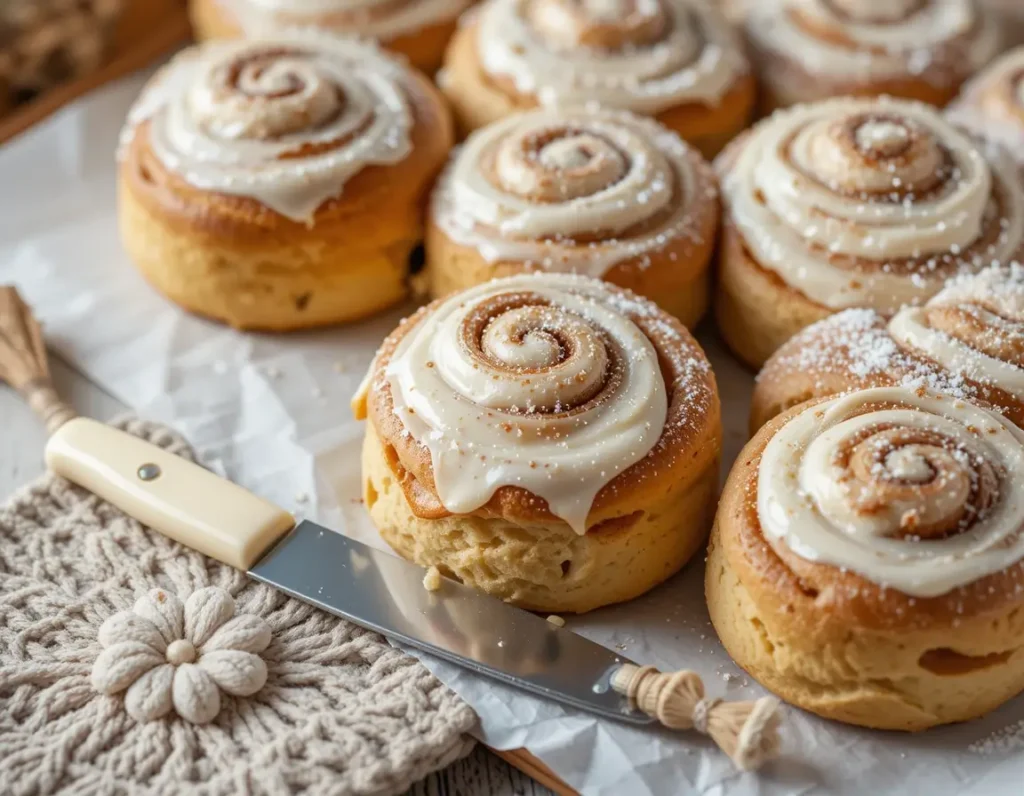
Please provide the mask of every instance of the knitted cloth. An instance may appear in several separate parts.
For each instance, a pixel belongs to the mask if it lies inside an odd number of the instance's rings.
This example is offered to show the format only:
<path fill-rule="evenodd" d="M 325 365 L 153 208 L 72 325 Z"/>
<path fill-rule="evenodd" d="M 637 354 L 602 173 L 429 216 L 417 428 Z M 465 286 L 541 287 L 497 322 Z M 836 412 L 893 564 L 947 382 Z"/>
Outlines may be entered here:
<path fill-rule="evenodd" d="M 17 494 L 0 511 L 0 784 L 3 793 L 259 794 L 316 793 L 388 794 L 397 792 L 469 752 L 473 744 L 465 734 L 476 723 L 472 710 L 413 659 L 394 649 L 381 637 L 248 579 L 243 573 L 194 552 L 133 521 L 113 506 L 53 475 L 46 475 Z M 259 615 L 269 624 L 273 639 L 261 656 L 268 670 L 266 685 L 246 699 L 223 694 L 220 713 L 209 724 L 193 725 L 173 715 L 139 724 L 124 711 L 124 696 L 98 694 L 89 675 L 102 649 L 96 634 L 111 614 L 131 609 L 137 598 L 158 587 L 182 598 L 205 586 L 219 586 L 232 594 L 239 612 Z M 183 440 L 159 426 L 129 420 L 120 426 L 181 456 L 193 457 Z"/>

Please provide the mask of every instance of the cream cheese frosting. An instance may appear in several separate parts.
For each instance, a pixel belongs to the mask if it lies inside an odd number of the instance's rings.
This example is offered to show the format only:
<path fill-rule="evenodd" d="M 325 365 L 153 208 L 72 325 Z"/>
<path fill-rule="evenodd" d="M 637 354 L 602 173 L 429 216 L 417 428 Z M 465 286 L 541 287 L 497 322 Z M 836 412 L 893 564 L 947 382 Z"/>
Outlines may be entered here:
<path fill-rule="evenodd" d="M 215 0 L 230 12 L 247 35 L 268 35 L 288 26 L 314 25 L 386 40 L 414 33 L 433 24 L 452 20 L 470 5 L 473 0 Z"/>
<path fill-rule="evenodd" d="M 429 451 L 437 494 L 447 511 L 464 514 L 482 507 L 501 486 L 519 486 L 546 500 L 552 513 L 566 521 L 579 534 L 585 533 L 587 516 L 598 492 L 620 473 L 645 457 L 657 443 L 667 420 L 668 396 L 656 349 L 641 329 L 611 300 L 605 284 L 565 274 L 543 274 L 493 280 L 440 302 L 402 338 L 384 369 L 395 412 L 409 435 Z"/>
<path fill-rule="evenodd" d="M 995 412 L 919 389 L 895 387 L 864 390 L 819 403 L 793 416 L 766 446 L 758 469 L 757 508 L 763 534 L 773 547 L 785 547 L 799 557 L 852 571 L 871 582 L 916 597 L 935 597 L 1004 570 L 1024 557 L 1024 433 Z"/>
<path fill-rule="evenodd" d="M 406 69 L 370 43 L 309 31 L 296 31 L 269 39 L 205 43 L 177 55 L 146 88 L 130 112 L 122 138 L 122 151 L 140 124 L 147 123 L 152 154 L 169 170 L 197 188 L 252 198 L 294 221 L 310 223 L 317 209 L 327 200 L 342 195 L 345 183 L 366 166 L 398 163 L 409 156 L 414 119 L 407 95 L 410 77 Z"/>
<path fill-rule="evenodd" d="M 919 303 L 937 292 L 949 277 L 996 262 L 1008 262 L 1018 251 L 1024 238 L 1024 193 L 1010 163 L 1000 152 L 983 149 L 928 105 L 903 100 L 843 98 L 788 108 L 760 123 L 750 133 L 733 160 L 723 163 L 722 192 L 730 217 L 758 264 L 775 272 L 810 299 L 833 310 L 863 305 L 889 314 L 905 304 Z"/>
<path fill-rule="evenodd" d="M 695 235 L 696 204 L 718 199 L 712 176 L 696 154 L 677 135 L 651 120 L 624 111 L 542 110 L 509 117 L 472 134 L 438 182 L 432 201 L 432 218 L 451 240 L 478 250 L 487 261 L 521 261 L 545 270 L 573 271 L 601 277 L 613 264 L 658 250 L 683 235 Z"/>
<path fill-rule="evenodd" d="M 520 93 L 534 95 L 543 106 L 602 105 L 651 115 L 688 101 L 716 105 L 749 69 L 738 38 L 718 9 L 706 0 L 487 0 L 475 15 L 478 56 L 485 73 L 509 79 Z"/>
<path fill-rule="evenodd" d="M 867 81 L 893 79 L 913 74 L 930 80 L 936 77 L 936 57 L 942 55 L 942 48 L 954 48 L 957 69 L 966 74 L 976 71 L 998 53 L 1001 41 L 998 25 L 992 17 L 979 10 L 974 0 L 773 0 L 750 5 L 745 21 L 746 30 L 756 48 L 794 60 L 810 74 L 845 80 Z"/>

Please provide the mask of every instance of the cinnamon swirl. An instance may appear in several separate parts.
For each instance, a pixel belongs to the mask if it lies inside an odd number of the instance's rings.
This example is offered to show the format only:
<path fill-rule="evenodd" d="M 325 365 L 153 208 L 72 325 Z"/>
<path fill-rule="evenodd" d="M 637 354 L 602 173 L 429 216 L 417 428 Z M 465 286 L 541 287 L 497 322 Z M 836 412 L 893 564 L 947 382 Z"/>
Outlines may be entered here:
<path fill-rule="evenodd" d="M 770 421 L 743 450 L 724 489 L 709 549 L 706 590 L 711 619 L 729 654 L 758 681 L 791 703 L 828 718 L 873 728 L 915 730 L 982 716 L 1024 689 L 1024 432 L 994 411 L 920 388 L 886 387 L 805 403 Z"/>
<path fill-rule="evenodd" d="M 676 572 L 700 548 L 713 510 L 721 436 L 719 396 L 708 361 L 683 326 L 648 301 L 596 279 L 571 274 L 531 274 L 495 280 L 433 303 L 399 326 L 382 346 L 353 405 L 357 417 L 369 419 L 363 453 L 364 496 L 367 508 L 385 540 L 400 554 L 523 607 L 548 612 L 581 612 L 639 595 Z"/>
<path fill-rule="evenodd" d="M 185 308 L 241 328 L 291 329 L 352 320 L 395 303 L 405 295 L 409 256 L 421 240 L 423 209 L 429 184 L 443 163 L 453 140 L 450 119 L 439 95 L 427 80 L 367 43 L 306 31 L 272 39 L 207 43 L 182 52 L 149 83 L 129 116 L 120 148 L 119 196 L 121 231 L 127 251 L 152 285 Z"/>
<path fill-rule="evenodd" d="M 779 349 L 758 376 L 752 404 L 751 428 L 756 429 L 780 412 L 806 400 L 869 387 L 895 385 L 924 388 L 995 407 L 1018 426 L 1024 427 L 1024 267 L 1016 264 L 1004 267 L 992 267 L 976 275 L 957 278 L 922 307 L 905 307 L 889 320 L 872 310 L 847 310 L 806 328 Z"/>
<path fill-rule="evenodd" d="M 975 0 L 779 0 L 751 5 L 743 22 L 761 81 L 761 107 L 765 113 L 780 107 L 843 95 L 870 96 L 886 95 L 918 100 L 941 106 L 954 97 L 963 81 L 998 54 L 1002 42 L 999 27 L 992 14 L 980 9 Z"/>
<path fill-rule="evenodd" d="M 864 306 L 889 315 L 905 304 L 921 303 L 937 292 L 949 277 L 977 271 L 993 262 L 1009 262 L 1020 251 L 1024 237 L 1024 191 L 1006 157 L 957 130 L 929 105 L 902 100 L 847 98 L 787 108 L 757 125 L 718 159 L 725 215 L 716 315 L 727 343 L 746 362 L 758 368 L 779 346 L 800 329 L 837 311 Z"/>
<path fill-rule="evenodd" d="M 508 117 L 474 133 L 450 163 L 434 190 L 426 236 L 427 274 L 435 297 L 495 278 L 525 271 L 577 272 L 599 277 L 652 298 L 692 329 L 707 307 L 709 292 L 709 262 L 716 235 L 720 210 L 714 174 L 698 152 L 655 121 L 620 111 L 540 110 Z"/>
<path fill-rule="evenodd" d="M 747 124 L 754 101 L 754 83 L 738 37 L 710 0 L 488 0 L 467 14 L 466 22 L 453 37 L 438 82 L 454 108 L 457 123 L 465 133 L 521 110 L 542 106 L 598 105 L 653 116 L 710 157 Z"/>
<path fill-rule="evenodd" d="M 1024 165 L 1024 46 L 1005 54 L 967 83 L 958 99 L 949 107 L 947 114 L 951 121 L 978 137 L 992 141 L 1002 146 L 1020 163 Z"/>
<path fill-rule="evenodd" d="M 459 16 L 474 0 L 190 0 L 190 14 L 197 37 L 201 39 L 273 36 L 278 31 L 292 27 L 313 27 L 344 34 L 350 34 L 377 39 L 388 49 L 406 56 L 412 65 L 431 74 L 441 65 L 445 47 L 455 28 Z"/>

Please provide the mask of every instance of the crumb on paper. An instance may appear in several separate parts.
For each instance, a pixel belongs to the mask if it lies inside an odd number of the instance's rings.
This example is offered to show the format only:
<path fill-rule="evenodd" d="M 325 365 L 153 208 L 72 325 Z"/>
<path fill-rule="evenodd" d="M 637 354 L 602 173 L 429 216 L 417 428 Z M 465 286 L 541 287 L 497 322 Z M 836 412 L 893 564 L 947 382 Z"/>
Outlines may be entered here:
<path fill-rule="evenodd" d="M 436 566 L 430 566 L 427 570 L 423 579 L 423 587 L 430 592 L 436 592 L 441 588 L 442 582 L 442 577 L 439 570 Z"/>
<path fill-rule="evenodd" d="M 300 504 L 304 504 L 308 502 L 310 498 L 308 493 L 301 491 L 295 494 L 295 501 Z"/>
<path fill-rule="evenodd" d="M 547 622 L 557 627 L 565 627 L 565 620 L 561 616 L 555 615 L 549 615 L 547 618 Z"/>

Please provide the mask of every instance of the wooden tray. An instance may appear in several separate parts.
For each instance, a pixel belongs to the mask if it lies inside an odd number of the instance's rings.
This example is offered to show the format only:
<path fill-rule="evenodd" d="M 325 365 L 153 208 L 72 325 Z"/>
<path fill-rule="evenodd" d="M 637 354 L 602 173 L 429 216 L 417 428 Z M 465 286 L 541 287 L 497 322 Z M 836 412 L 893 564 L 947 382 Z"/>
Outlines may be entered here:
<path fill-rule="evenodd" d="M 129 3 L 118 25 L 107 62 L 96 71 L 78 80 L 60 86 L 0 118 L 0 143 L 4 142 L 44 119 L 64 105 L 89 91 L 150 64 L 188 39 L 190 33 L 186 10 L 181 0 L 135 0 Z"/>
<path fill-rule="evenodd" d="M 18 135 L 78 97 L 105 84 L 151 64 L 186 42 L 191 36 L 187 14 L 181 0 L 133 0 L 119 24 L 109 61 L 94 73 L 56 88 L 0 119 L 0 145 Z M 490 749 L 499 757 L 560 796 L 578 796 L 577 792 L 561 780 L 542 762 L 525 749 L 502 751 Z"/>

